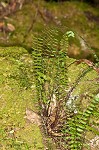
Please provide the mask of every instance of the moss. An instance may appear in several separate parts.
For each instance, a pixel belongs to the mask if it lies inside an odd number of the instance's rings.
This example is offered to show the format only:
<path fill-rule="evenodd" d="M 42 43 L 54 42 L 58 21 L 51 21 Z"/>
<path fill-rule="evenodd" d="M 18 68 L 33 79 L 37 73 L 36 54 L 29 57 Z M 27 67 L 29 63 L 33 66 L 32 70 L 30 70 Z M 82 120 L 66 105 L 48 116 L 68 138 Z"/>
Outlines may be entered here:
<path fill-rule="evenodd" d="M 27 54 L 27 52 L 24 48 L 20 47 L 11 47 L 13 48 L 9 47 L 11 48 L 7 47 L 6 48 L 0 47 L 0 56 L 2 57 L 7 57 L 5 56 L 10 57 L 13 59 L 14 58 L 18 58 L 21 56 L 19 55 L 26 54 Z M 4 59 L 5 58 L 3 58 L 3 59 Z"/>
<path fill-rule="evenodd" d="M 1 143 L 1 149 L 6 148 L 9 150 L 17 149 L 24 150 L 29 149 L 31 150 L 44 149 L 43 140 L 43 138 L 40 130 L 37 126 L 26 121 L 24 117 L 26 112 L 26 108 L 29 108 L 33 110 L 38 111 L 38 107 L 34 107 L 37 105 L 35 87 L 34 79 L 33 74 L 33 62 L 31 57 L 24 48 L 18 47 L 9 47 L 7 48 L 0 48 L 0 99 L 1 97 L 0 104 L 1 111 L 0 113 L 1 123 L 0 121 Z M 79 64 L 73 63 L 76 60 L 71 58 L 67 57 L 68 75 L 68 91 L 71 87 L 75 86 L 71 94 L 72 97 L 76 97 L 75 105 L 82 106 L 80 107 L 86 109 L 86 108 L 91 100 L 92 99 L 88 99 L 94 94 L 98 94 L 97 93 L 99 89 L 99 84 L 97 80 L 98 76 L 98 73 L 92 69 L 87 65 L 84 63 Z M 46 141 L 48 144 L 49 149 L 53 149 L 50 140 L 47 139 Z M 76 85 L 78 77 L 81 77 L 80 81 Z M 83 74 L 83 72 L 86 71 L 86 73 Z M 83 77 L 82 79 L 82 73 Z M 86 99 L 87 96 L 87 101 Z"/>
<path fill-rule="evenodd" d="M 68 91 L 72 89 L 72 91 L 70 93 L 70 98 L 68 98 L 72 100 L 75 107 L 81 108 L 81 110 L 82 110 L 86 109 L 91 101 L 92 99 L 93 101 L 93 95 L 96 95 L 99 91 L 99 82 L 97 81 L 98 77 L 98 73 L 87 65 L 88 64 L 83 63 L 77 64 L 75 61 L 75 59 L 69 58 L 67 58 L 67 63 L 69 67 L 68 68 Z M 70 65 L 71 64 L 73 65 Z"/>
<path fill-rule="evenodd" d="M 16 47 L 10 47 L 8 48 L 0 48 L 0 109 L 1 107 L 0 116 L 0 128 L 1 138 L 0 136 L 1 149 L 14 150 L 26 150 L 30 149 L 37 150 L 42 149 L 44 148 L 42 138 L 41 132 L 39 128 L 37 126 L 30 123 L 27 125 L 26 121 L 24 117 L 25 116 L 26 108 L 29 108 L 36 111 L 39 109 L 35 107 L 36 102 L 35 99 L 35 88 L 33 80 L 33 74 L 32 69 L 33 63 L 30 55 L 28 54 L 27 53 L 25 49 Z"/>
<path fill-rule="evenodd" d="M 39 127 L 38 129 L 36 125 L 31 125 L 31 127 L 28 123 L 28 125 L 26 125 L 24 129 L 17 132 L 17 136 L 18 136 L 22 139 L 28 143 L 29 143 L 30 146 L 31 144 L 31 149 L 36 150 L 43 150 L 44 148 L 43 144 L 42 143 L 42 135 L 40 133 Z"/>

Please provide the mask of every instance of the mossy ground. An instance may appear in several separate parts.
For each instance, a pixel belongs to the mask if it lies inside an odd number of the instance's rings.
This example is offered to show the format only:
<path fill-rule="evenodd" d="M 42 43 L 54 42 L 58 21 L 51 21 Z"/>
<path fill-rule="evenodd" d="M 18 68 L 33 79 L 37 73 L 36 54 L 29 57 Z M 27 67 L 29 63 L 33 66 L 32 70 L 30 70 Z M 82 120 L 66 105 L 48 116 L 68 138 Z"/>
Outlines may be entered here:
<path fill-rule="evenodd" d="M 45 138 L 46 138 L 45 142 L 46 141 L 48 149 L 55 149 L 52 144 L 50 139 L 47 139 L 47 137 L 44 137 L 44 133 L 43 136 L 40 129 L 36 124 L 34 124 L 25 119 L 26 111 L 27 108 L 36 111 L 34 112 L 38 112 L 39 108 L 36 98 L 36 93 L 33 72 L 33 64 L 32 57 L 24 48 L 18 47 L 14 47 L 2 48 L 1 46 L 0 51 L 0 109 L 1 107 L 0 116 L 0 138 L 1 142 L 0 147 L 3 150 L 37 150 L 42 149 L 42 150 L 46 147 L 43 143 Z M 80 80 L 78 85 L 74 87 L 74 89 L 71 94 L 71 99 L 75 97 L 78 99 L 74 102 L 74 106 L 78 105 L 82 109 L 86 109 L 90 100 L 88 102 L 88 98 L 87 95 L 90 95 L 97 94 L 99 89 L 99 84 L 97 80 L 98 78 L 98 73 L 92 69 L 87 73 L 86 73 L 82 79 Z M 71 67 L 68 68 L 68 90 L 73 86 L 74 86 L 77 81 L 78 75 L 82 75 L 83 71 L 87 69 L 88 67 L 89 66 L 82 63 L 78 65 L 75 62 L 74 65 L 70 65 L 71 63 L 75 61 L 75 60 L 67 57 L 67 65 Z M 97 122 L 99 121 L 98 112 L 98 108 L 95 110 L 97 110 L 94 115 L 94 121 L 92 117 L 90 121 L 93 125 L 99 129 Z M 92 136 L 95 137 L 94 133 L 91 132 Z"/>
<path fill-rule="evenodd" d="M 27 123 L 26 119 L 25 118 L 26 108 L 29 108 L 37 112 L 38 108 L 36 108 L 35 91 L 35 85 L 33 81 L 33 74 L 32 69 L 33 63 L 31 57 L 24 48 L 13 47 L 11 48 L 0 48 L 0 135 L 0 149 L 3 150 L 26 150 L 30 149 L 31 150 L 35 150 L 44 149 L 44 147 L 42 139 L 42 135 L 39 128 L 38 129 L 37 125 L 31 123 Z"/>

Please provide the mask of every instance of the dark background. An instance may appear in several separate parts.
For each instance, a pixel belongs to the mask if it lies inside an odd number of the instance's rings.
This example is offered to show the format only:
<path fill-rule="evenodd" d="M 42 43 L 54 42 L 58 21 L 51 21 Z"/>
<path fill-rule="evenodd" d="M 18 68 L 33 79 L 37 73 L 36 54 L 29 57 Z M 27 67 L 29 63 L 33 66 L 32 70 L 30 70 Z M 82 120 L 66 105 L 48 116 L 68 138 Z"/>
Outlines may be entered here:
<path fill-rule="evenodd" d="M 79 0 L 77 1 L 85 2 L 90 3 L 90 4 L 95 6 L 99 5 L 99 0 Z M 78 0 L 44 0 L 46 1 L 50 2 L 48 1 L 53 2 L 53 1 L 57 2 L 70 1 L 76 1 Z"/>

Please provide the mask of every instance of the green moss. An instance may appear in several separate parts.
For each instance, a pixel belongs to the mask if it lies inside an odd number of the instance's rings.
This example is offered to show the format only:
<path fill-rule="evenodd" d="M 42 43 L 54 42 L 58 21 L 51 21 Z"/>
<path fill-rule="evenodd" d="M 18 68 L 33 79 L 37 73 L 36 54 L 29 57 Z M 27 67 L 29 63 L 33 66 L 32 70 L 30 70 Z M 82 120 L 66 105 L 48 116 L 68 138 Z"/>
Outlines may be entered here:
<path fill-rule="evenodd" d="M 30 127 L 29 123 L 26 127 L 25 125 L 25 128 L 17 133 L 18 136 L 20 136 L 20 138 L 27 142 L 27 144 L 28 142 L 30 146 L 31 144 L 31 149 L 36 150 L 43 150 L 44 148 L 44 147 L 42 143 L 42 136 L 41 136 L 39 128 L 38 129 L 36 125 L 31 125 Z"/>
<path fill-rule="evenodd" d="M 0 48 L 0 109 L 1 107 L 0 116 L 0 137 L 1 149 L 14 150 L 27 150 L 31 149 L 36 150 L 43 149 L 44 147 L 43 145 L 41 132 L 39 128 L 31 123 L 27 124 L 25 118 L 26 108 L 29 108 L 33 110 L 37 111 L 38 108 L 35 107 L 36 102 L 35 99 L 35 88 L 33 78 L 33 72 L 32 68 L 33 64 L 31 57 L 26 51 L 25 49 L 16 47 L 11 47 L 7 48 Z"/>
<path fill-rule="evenodd" d="M 93 101 L 93 95 L 96 95 L 99 91 L 99 84 L 97 80 L 98 78 L 98 73 L 87 65 L 88 64 L 83 63 L 77 64 L 74 59 L 68 58 L 67 57 L 67 62 L 69 67 L 68 68 L 68 90 L 73 89 L 70 93 L 70 98 L 73 102 L 74 108 L 75 106 L 79 108 L 81 107 L 82 110 L 86 109 L 91 101 L 92 99 Z M 73 63 L 74 62 L 76 63 Z M 71 64 L 73 65 L 70 65 Z M 74 99 L 76 100 L 73 100 Z"/>
<path fill-rule="evenodd" d="M 14 58 L 18 58 L 21 56 L 19 55 L 26 54 L 27 54 L 27 52 L 24 48 L 20 47 L 11 47 L 13 48 L 9 47 L 5 47 L 7 48 L 0 47 L 0 56 L 2 57 L 7 57 L 5 56 L 10 57 L 13 59 Z M 5 58 L 3 58 L 3 59 L 4 59 Z M 14 59 L 14 61 L 15 61 L 15 60 Z"/>

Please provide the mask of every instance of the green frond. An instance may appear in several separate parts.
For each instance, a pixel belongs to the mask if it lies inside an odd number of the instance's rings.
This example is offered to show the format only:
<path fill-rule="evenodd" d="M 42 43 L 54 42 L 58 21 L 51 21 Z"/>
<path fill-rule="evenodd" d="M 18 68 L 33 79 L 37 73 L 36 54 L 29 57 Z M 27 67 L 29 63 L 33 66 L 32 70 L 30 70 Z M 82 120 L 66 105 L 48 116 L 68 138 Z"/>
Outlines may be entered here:
<path fill-rule="evenodd" d="M 68 133 L 68 135 L 67 142 L 68 140 L 70 150 L 72 149 L 73 150 L 78 149 L 76 150 L 81 150 L 83 145 L 83 138 L 84 140 L 83 135 L 86 130 L 94 131 L 93 132 L 98 135 L 99 135 L 99 131 L 98 131 L 94 128 L 89 125 L 88 124 L 90 117 L 94 112 L 95 108 L 99 101 L 99 95 L 98 95 L 92 98 L 94 99 L 92 101 L 89 105 L 85 112 L 81 111 L 83 112 L 78 112 L 78 114 L 71 118 L 72 119 L 68 121 L 68 123 L 67 127 L 65 125 L 65 128 L 68 128 L 66 129 L 66 133 Z"/>
<path fill-rule="evenodd" d="M 48 96 L 48 92 L 44 87 L 45 85 L 43 84 L 48 84 L 49 91 L 54 94 L 57 93 L 63 92 L 61 91 L 65 89 L 64 84 L 66 87 L 67 81 L 67 75 L 66 58 L 68 46 L 68 36 L 66 32 L 64 35 L 63 31 L 57 28 L 46 28 L 46 29 L 42 31 L 41 35 L 37 36 L 39 37 L 34 37 L 33 42 L 33 53 L 32 53 L 34 61 L 34 71 L 36 79 L 37 84 L 43 85 L 42 86 L 43 91 L 45 91 L 46 99 L 50 100 L 49 99 L 50 95 L 50 92 Z M 56 94 L 56 97 L 63 97 L 61 96 Z M 44 93 L 43 94 L 44 96 Z"/>
<path fill-rule="evenodd" d="M 89 121 L 90 117 L 94 112 L 95 108 L 99 101 L 99 97 L 95 96 L 97 97 L 92 98 L 92 96 L 91 96 L 89 105 L 84 110 L 79 107 L 80 108 L 74 107 L 73 109 L 73 104 L 70 104 L 72 108 L 70 109 L 66 105 L 67 102 L 70 98 L 72 103 L 72 97 L 71 99 L 72 94 L 77 87 L 80 83 L 83 78 L 86 78 L 86 75 L 93 69 L 88 66 L 85 66 L 85 68 L 81 68 L 81 72 L 78 73 L 75 81 L 68 91 L 67 93 L 68 81 L 68 77 L 67 56 L 67 52 L 69 44 L 69 39 L 70 37 L 75 38 L 75 36 L 74 32 L 70 31 L 65 31 L 59 28 L 53 28 L 55 27 L 52 28 L 47 28 L 42 31 L 42 32 L 39 36 L 35 36 L 33 40 L 33 52 L 32 54 L 34 62 L 33 67 L 34 65 L 35 84 L 36 82 L 37 96 L 38 100 L 40 103 L 44 119 L 46 121 L 45 123 L 47 127 L 48 133 L 52 135 L 54 133 L 55 135 L 57 130 L 58 131 L 64 136 L 60 138 L 62 139 L 62 141 L 68 145 L 66 149 L 71 150 L 81 150 L 83 146 L 84 137 L 84 133 L 88 130 L 92 130 L 89 125 Z M 75 108 L 77 108 L 77 113 L 73 113 Z M 73 101 L 74 105 L 75 103 L 75 98 Z M 96 133 L 97 133 L 94 129 L 93 130 Z M 54 117 L 54 122 L 53 119 L 53 115 Z M 65 144 L 64 147 L 66 146 Z"/>

